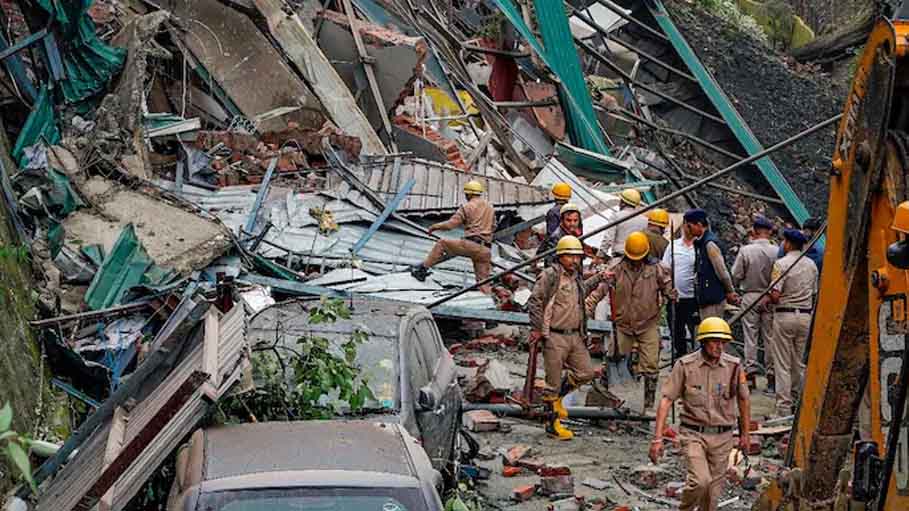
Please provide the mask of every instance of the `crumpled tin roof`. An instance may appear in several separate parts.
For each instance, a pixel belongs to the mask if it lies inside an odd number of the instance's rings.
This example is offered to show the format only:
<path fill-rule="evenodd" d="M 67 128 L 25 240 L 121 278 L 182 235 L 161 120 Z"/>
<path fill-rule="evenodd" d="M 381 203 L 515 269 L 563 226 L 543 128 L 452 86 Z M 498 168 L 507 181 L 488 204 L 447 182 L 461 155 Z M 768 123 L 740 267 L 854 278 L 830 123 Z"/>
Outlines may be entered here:
<path fill-rule="evenodd" d="M 410 214 L 454 212 L 464 202 L 463 185 L 471 180 L 479 180 L 486 189 L 486 198 L 497 208 L 546 203 L 550 202 L 548 191 L 538 187 L 513 181 L 464 172 L 435 162 L 413 158 L 402 158 L 399 167 L 395 170 L 394 159 L 390 158 L 384 161 L 377 161 L 359 165 L 349 164 L 351 168 L 366 186 L 373 190 L 383 199 L 390 199 L 411 178 L 415 179 L 415 187 L 397 209 L 398 213 Z M 329 188 L 338 194 L 339 198 L 345 198 L 363 207 L 372 208 L 371 204 L 339 176 L 332 174 L 329 180 Z"/>

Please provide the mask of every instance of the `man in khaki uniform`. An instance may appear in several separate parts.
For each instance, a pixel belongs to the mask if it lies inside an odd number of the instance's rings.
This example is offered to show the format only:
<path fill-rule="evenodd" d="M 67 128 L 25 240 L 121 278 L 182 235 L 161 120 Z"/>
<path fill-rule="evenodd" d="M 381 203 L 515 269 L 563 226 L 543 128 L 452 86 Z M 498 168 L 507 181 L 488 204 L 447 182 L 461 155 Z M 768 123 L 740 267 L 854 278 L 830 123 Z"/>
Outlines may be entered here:
<path fill-rule="evenodd" d="M 602 375 L 602 370 L 594 367 L 586 346 L 586 327 L 587 317 L 583 301 L 588 289 L 597 286 L 602 279 L 599 273 L 583 282 L 581 263 L 584 254 L 581 242 L 575 236 L 564 236 L 555 247 L 559 262 L 547 268 L 539 276 L 527 305 L 532 330 L 530 343 L 544 342 L 543 353 L 546 385 L 542 399 L 550 406 L 551 415 L 545 427 L 548 434 L 562 440 L 570 440 L 574 434 L 562 426 L 559 420 L 568 416 L 562 402 L 562 398 L 578 387 Z M 568 370 L 563 378 L 563 369 Z"/>
<path fill-rule="evenodd" d="M 761 298 L 771 281 L 771 272 L 777 257 L 777 246 L 770 241 L 774 225 L 763 216 L 759 216 L 753 223 L 751 242 L 740 249 L 732 268 L 732 278 L 742 292 L 742 307 L 746 308 Z M 772 381 L 773 372 L 769 351 L 772 320 L 772 313 L 763 303 L 754 307 L 742 317 L 744 340 L 745 370 L 750 388 L 754 388 L 755 377 L 758 371 L 757 354 L 759 348 L 765 350 L 765 362 L 768 381 Z"/>
<path fill-rule="evenodd" d="M 650 256 L 658 259 L 662 259 L 670 240 L 665 237 L 665 231 L 669 224 L 669 213 L 664 209 L 658 208 L 650 211 L 647 215 L 648 223 L 645 233 L 648 239 L 650 246 Z"/>
<path fill-rule="evenodd" d="M 784 232 L 784 248 L 786 255 L 774 263 L 772 271 L 772 281 L 776 281 L 788 268 L 793 267 L 772 289 L 769 296 L 769 301 L 774 304 L 771 351 L 775 373 L 776 407 L 775 413 L 779 416 L 792 415 L 802 385 L 805 368 L 803 356 L 810 329 L 814 298 L 817 288 L 818 271 L 814 262 L 808 257 L 799 258 L 807 239 L 801 231 L 787 228 Z"/>
<path fill-rule="evenodd" d="M 647 237 L 641 232 L 634 232 L 627 237 L 623 259 L 605 275 L 606 280 L 590 293 L 585 302 L 588 311 L 594 310 L 597 304 L 608 294 L 609 286 L 614 284 L 615 323 L 618 343 L 618 354 L 631 355 L 634 373 L 644 376 L 644 397 L 643 414 L 653 409 L 659 373 L 660 336 L 658 326 L 662 303 L 676 297 L 668 271 L 657 258 L 649 257 L 650 249 Z"/>
<path fill-rule="evenodd" d="M 437 241 L 428 255 L 422 263 L 411 268 L 411 274 L 419 281 L 424 281 L 431 267 L 447 256 L 465 256 L 472 260 L 477 282 L 482 281 L 489 277 L 491 270 L 491 256 L 492 236 L 495 224 L 495 215 L 493 207 L 482 197 L 484 191 L 482 184 L 477 181 L 469 181 L 464 187 L 466 201 L 448 221 L 431 225 L 428 232 L 453 229 L 459 226 L 464 226 L 464 239 L 441 239 Z M 487 294 L 491 293 L 491 287 L 487 284 L 480 287 L 480 291 Z"/>
<path fill-rule="evenodd" d="M 731 329 L 722 318 L 711 317 L 703 320 L 698 327 L 697 339 L 701 344 L 701 349 L 678 360 L 664 385 L 655 423 L 655 431 L 649 454 L 651 460 L 657 464 L 663 452 L 663 432 L 669 411 L 674 401 L 680 399 L 682 403 L 680 432 L 682 449 L 687 462 L 687 480 L 682 492 L 680 510 L 715 511 L 722 494 L 729 456 L 734 444 L 733 432 L 737 419 L 740 431 L 738 442 L 739 449 L 746 450 L 749 444 L 750 410 L 750 399 L 748 386 L 738 358 L 724 353 L 724 344 L 732 340 Z"/>
<path fill-rule="evenodd" d="M 634 189 L 626 189 L 621 192 L 619 211 L 616 219 L 620 219 L 630 215 L 634 216 L 606 230 L 598 255 L 602 259 L 616 263 L 624 255 L 626 238 L 633 232 L 638 232 L 646 230 L 648 219 L 643 215 L 634 213 L 640 210 L 641 197 L 640 192 Z"/>

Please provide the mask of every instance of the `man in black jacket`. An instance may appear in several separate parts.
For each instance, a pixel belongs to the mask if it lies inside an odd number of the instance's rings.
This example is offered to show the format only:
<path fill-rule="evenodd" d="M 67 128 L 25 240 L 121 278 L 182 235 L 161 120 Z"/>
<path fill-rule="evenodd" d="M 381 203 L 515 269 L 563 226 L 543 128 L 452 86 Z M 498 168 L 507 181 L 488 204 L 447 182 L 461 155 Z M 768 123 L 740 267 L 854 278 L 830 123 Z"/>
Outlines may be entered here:
<path fill-rule="evenodd" d="M 733 282 L 724 260 L 716 235 L 710 230 L 706 212 L 701 209 L 690 209 L 684 215 L 683 220 L 694 237 L 695 259 L 695 294 L 698 302 L 700 318 L 716 317 L 723 318 L 726 303 L 735 304 L 739 303 L 739 297 L 735 290 Z"/>

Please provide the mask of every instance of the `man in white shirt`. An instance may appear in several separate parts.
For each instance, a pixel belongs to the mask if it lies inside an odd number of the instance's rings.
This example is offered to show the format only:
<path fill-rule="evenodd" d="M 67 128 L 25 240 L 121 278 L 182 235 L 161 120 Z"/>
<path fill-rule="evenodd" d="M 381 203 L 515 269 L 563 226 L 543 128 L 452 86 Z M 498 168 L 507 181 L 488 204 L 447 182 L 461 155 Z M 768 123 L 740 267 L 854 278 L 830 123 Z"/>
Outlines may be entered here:
<path fill-rule="evenodd" d="M 674 354 L 676 359 L 688 353 L 689 347 L 688 338 L 693 341 L 699 321 L 698 304 L 695 295 L 695 258 L 694 239 L 686 224 L 682 224 L 682 238 L 674 239 L 663 255 L 662 264 L 667 268 L 672 268 L 673 264 L 672 258 L 674 257 L 674 285 L 678 292 L 679 299 L 674 306 L 674 316 L 672 313 L 673 307 L 670 306 L 668 319 L 674 342 Z"/>

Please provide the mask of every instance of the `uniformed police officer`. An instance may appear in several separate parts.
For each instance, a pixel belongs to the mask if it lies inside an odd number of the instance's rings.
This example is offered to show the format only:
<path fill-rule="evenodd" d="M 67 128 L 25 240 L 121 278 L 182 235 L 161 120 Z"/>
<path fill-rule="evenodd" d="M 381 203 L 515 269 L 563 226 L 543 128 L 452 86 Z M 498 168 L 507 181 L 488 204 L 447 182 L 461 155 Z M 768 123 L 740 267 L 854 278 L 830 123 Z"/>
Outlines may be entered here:
<path fill-rule="evenodd" d="M 543 395 L 543 400 L 550 408 L 550 417 L 546 425 L 547 433 L 561 440 L 571 440 L 573 433 L 561 425 L 560 419 L 567 417 L 567 412 L 562 404 L 562 398 L 578 387 L 602 375 L 602 369 L 594 366 L 586 345 L 586 316 L 584 300 L 588 290 L 599 284 L 602 278 L 599 273 L 583 281 L 581 263 L 584 253 L 582 243 L 575 236 L 564 236 L 555 247 L 559 262 L 544 270 L 537 279 L 527 306 L 532 329 L 530 343 L 543 342 L 543 354 L 546 386 Z M 563 368 L 568 370 L 563 378 Z"/>
<path fill-rule="evenodd" d="M 495 215 L 493 207 L 482 196 L 484 189 L 479 181 L 469 181 L 464 186 L 465 202 L 448 221 L 435 224 L 429 227 L 429 232 L 450 230 L 462 225 L 464 229 L 464 239 L 442 239 L 437 241 L 423 262 L 411 268 L 411 273 L 417 280 L 424 281 L 431 267 L 447 256 L 464 256 L 470 258 L 473 263 L 476 280 L 481 281 L 489 277 L 491 270 L 491 252 L 492 236 L 495 224 Z M 480 287 L 482 292 L 489 294 L 492 288 L 488 284 Z"/>
<path fill-rule="evenodd" d="M 732 268 L 732 278 L 742 292 L 742 307 L 746 308 L 760 299 L 771 282 L 771 275 L 773 264 L 777 258 L 777 247 L 770 240 L 774 226 L 767 218 L 760 216 L 754 219 L 750 243 L 740 248 Z M 772 365 L 769 350 L 772 321 L 772 312 L 767 306 L 755 306 L 741 318 L 744 336 L 745 371 L 750 388 L 754 388 L 755 377 L 758 371 L 757 354 L 759 347 L 764 350 L 767 380 L 772 381 Z"/>
<path fill-rule="evenodd" d="M 648 224 L 645 233 L 648 239 L 650 246 L 650 256 L 658 259 L 662 259 L 666 249 L 669 244 L 669 240 L 665 236 L 665 231 L 669 224 L 669 213 L 664 209 L 658 208 L 652 210 L 647 214 Z"/>
<path fill-rule="evenodd" d="M 561 208 L 570 201 L 572 194 L 572 190 L 569 184 L 562 182 L 554 184 L 551 190 L 551 194 L 555 204 L 547 211 L 546 218 L 546 230 L 544 234 L 544 240 L 551 235 L 558 228 L 561 221 Z"/>
<path fill-rule="evenodd" d="M 555 230 L 550 233 L 537 248 L 537 254 L 541 254 L 554 248 L 562 237 L 570 235 L 578 238 L 583 235 L 583 227 L 580 209 L 574 203 L 566 203 L 560 207 L 560 222 Z M 549 266 L 555 263 L 558 256 L 554 254 L 545 258 L 544 262 L 545 266 Z"/>
<path fill-rule="evenodd" d="M 785 229 L 783 247 L 787 254 L 774 263 L 771 277 L 774 282 L 789 268 L 793 267 L 780 281 L 775 284 L 769 295 L 769 302 L 774 303 L 771 350 L 776 381 L 776 415 L 783 416 L 794 413 L 794 405 L 798 398 L 803 380 L 805 367 L 803 356 L 810 329 L 814 298 L 817 288 L 818 271 L 814 262 L 808 256 L 798 259 L 808 238 L 800 231 L 795 229 Z"/>
<path fill-rule="evenodd" d="M 652 412 L 658 382 L 660 345 L 659 322 L 662 304 L 676 297 L 668 270 L 661 264 L 660 260 L 649 256 L 650 248 L 646 235 L 641 232 L 633 232 L 626 239 L 624 256 L 620 262 L 604 275 L 605 279 L 590 293 L 585 302 L 588 311 L 592 311 L 607 294 L 610 285 L 615 285 L 614 301 L 615 317 L 619 354 L 628 355 L 633 353 L 634 372 L 644 377 L 644 397 L 642 413 Z"/>
<path fill-rule="evenodd" d="M 618 220 L 629 215 L 635 215 L 630 218 L 606 230 L 598 255 L 605 260 L 615 263 L 624 255 L 625 247 L 625 241 L 632 232 L 646 231 L 647 219 L 644 215 L 634 213 L 640 210 L 641 193 L 634 189 L 626 189 L 621 192 Z"/>
<path fill-rule="evenodd" d="M 656 417 L 655 433 L 650 448 L 649 456 L 654 463 L 658 463 L 663 451 L 663 432 L 668 412 L 675 400 L 680 399 L 682 403 L 680 435 L 683 452 L 687 462 L 687 481 L 682 493 L 680 510 L 713 511 L 717 509 L 718 501 L 723 489 L 728 457 L 735 443 L 733 432 L 737 417 L 740 430 L 739 449 L 746 450 L 749 444 L 750 402 L 748 386 L 738 358 L 724 353 L 724 344 L 732 340 L 731 328 L 722 318 L 710 317 L 703 320 L 698 327 L 697 339 L 701 344 L 701 349 L 678 360 L 663 387 L 663 394 Z"/>

